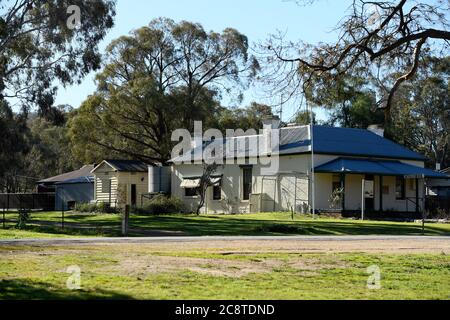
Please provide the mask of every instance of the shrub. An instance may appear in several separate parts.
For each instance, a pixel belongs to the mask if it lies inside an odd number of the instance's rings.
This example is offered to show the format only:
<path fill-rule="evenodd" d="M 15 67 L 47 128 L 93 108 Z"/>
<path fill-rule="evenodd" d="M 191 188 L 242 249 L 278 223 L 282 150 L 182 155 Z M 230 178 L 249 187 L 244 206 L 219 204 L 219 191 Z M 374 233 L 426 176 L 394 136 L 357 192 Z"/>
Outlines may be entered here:
<path fill-rule="evenodd" d="M 80 203 L 75 205 L 75 211 L 83 213 L 118 213 L 119 209 L 110 206 L 109 204 L 105 203 L 92 204 L 88 203 Z"/>
<path fill-rule="evenodd" d="M 153 214 L 155 215 L 181 213 L 186 211 L 183 203 L 180 198 L 170 197 L 162 195 L 158 195 L 142 208 L 135 208 L 133 213 L 142 214 Z"/>
<path fill-rule="evenodd" d="M 26 210 L 22 209 L 20 210 L 19 211 L 19 215 L 17 225 L 16 227 L 19 229 L 24 229 L 31 218 L 30 212 Z"/>

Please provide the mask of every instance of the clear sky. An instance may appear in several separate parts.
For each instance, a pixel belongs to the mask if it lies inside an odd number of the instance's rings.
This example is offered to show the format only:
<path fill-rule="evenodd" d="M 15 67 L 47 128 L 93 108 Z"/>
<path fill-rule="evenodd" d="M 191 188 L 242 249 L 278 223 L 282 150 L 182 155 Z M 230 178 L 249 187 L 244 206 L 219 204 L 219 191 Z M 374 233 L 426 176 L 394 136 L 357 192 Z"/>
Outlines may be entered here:
<path fill-rule="evenodd" d="M 229 26 L 235 28 L 248 37 L 251 44 L 267 39 L 268 35 L 278 31 L 286 32 L 287 39 L 295 41 L 301 40 L 314 43 L 332 41 L 336 39 L 336 34 L 332 31 L 339 21 L 350 4 L 349 0 L 322 0 L 310 6 L 300 6 L 293 0 L 191 0 L 187 1 L 177 0 L 118 0 L 115 26 L 109 33 L 101 45 L 102 50 L 111 40 L 147 24 L 153 19 L 159 17 L 167 17 L 176 21 L 185 20 L 201 23 L 206 30 L 221 31 Z M 94 73 L 84 79 L 83 84 L 60 89 L 56 99 L 56 104 L 69 104 L 77 108 L 87 96 L 95 91 Z M 258 90 L 252 90 L 246 91 L 244 105 L 252 101 L 257 101 L 263 103 L 271 103 L 264 100 Z M 283 120 L 287 122 L 298 107 L 292 104 L 285 106 Z M 323 118 L 324 114 L 319 111 L 319 118 Z"/>

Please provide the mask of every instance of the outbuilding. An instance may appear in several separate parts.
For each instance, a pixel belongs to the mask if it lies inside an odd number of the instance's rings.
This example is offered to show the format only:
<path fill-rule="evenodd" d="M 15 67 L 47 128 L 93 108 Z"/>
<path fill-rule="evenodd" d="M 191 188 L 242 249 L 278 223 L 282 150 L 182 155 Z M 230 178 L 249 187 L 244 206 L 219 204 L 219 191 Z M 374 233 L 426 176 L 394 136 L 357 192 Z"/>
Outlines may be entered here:
<path fill-rule="evenodd" d="M 142 196 L 148 193 L 148 180 L 149 164 L 136 160 L 104 160 L 90 172 L 94 175 L 94 201 L 97 203 L 106 203 L 113 207 L 120 205 L 129 205 L 134 207 L 139 205 L 142 200 Z"/>
<path fill-rule="evenodd" d="M 55 184 L 55 209 L 59 211 L 62 210 L 73 210 L 77 204 L 85 203 L 89 203 L 93 201 L 94 197 L 94 178 L 91 176 L 85 176 L 60 182 Z"/>

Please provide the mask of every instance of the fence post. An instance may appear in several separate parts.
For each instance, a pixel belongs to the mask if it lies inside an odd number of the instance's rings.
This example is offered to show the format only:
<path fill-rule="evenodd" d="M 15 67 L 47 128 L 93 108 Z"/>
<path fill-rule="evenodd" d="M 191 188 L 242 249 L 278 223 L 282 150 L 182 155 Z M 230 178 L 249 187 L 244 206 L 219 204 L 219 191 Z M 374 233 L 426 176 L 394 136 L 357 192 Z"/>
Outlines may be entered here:
<path fill-rule="evenodd" d="M 127 236 L 128 234 L 128 230 L 129 216 L 130 206 L 128 205 L 126 205 L 124 211 L 122 219 L 122 236 Z"/>
<path fill-rule="evenodd" d="M 6 220 L 5 211 L 5 207 L 3 204 L 3 229 L 6 229 L 6 222 L 5 218 Z"/>
<path fill-rule="evenodd" d="M 64 231 L 65 225 L 65 220 L 64 222 L 65 216 L 64 205 L 63 203 L 62 210 L 62 222 L 61 220 L 62 224 L 62 228 Z"/>

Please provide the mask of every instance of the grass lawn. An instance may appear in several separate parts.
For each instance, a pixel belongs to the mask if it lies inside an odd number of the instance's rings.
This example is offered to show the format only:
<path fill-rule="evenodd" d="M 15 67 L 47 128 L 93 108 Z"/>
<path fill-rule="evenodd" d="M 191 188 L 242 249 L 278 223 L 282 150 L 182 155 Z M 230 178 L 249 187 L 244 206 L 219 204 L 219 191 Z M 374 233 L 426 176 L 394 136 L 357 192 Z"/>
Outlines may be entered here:
<path fill-rule="evenodd" d="M 156 232 L 165 232 L 169 235 L 202 236 L 219 235 L 223 236 L 242 235 L 418 235 L 422 234 L 421 224 L 371 221 L 362 221 L 322 218 L 314 220 L 306 216 L 295 216 L 293 221 L 290 213 L 261 213 L 259 214 L 237 215 L 177 215 L 155 216 L 132 215 L 130 219 L 131 236 L 154 236 Z M 8 221 L 6 230 L 0 228 L 0 239 L 53 237 L 76 236 L 120 236 L 120 230 L 121 216 L 112 214 L 98 215 L 85 215 L 69 213 L 65 213 L 65 230 L 61 230 L 61 212 L 50 212 L 48 213 L 32 213 L 32 220 L 24 231 L 15 229 L 12 220 L 17 219 L 17 214 L 7 214 Z M 450 224 L 426 224 L 425 235 L 431 235 L 450 236 Z"/>
<path fill-rule="evenodd" d="M 111 246 L 0 247 L 0 299 L 264 299 L 450 299 L 450 256 L 442 254 L 375 254 L 353 253 L 304 253 L 295 251 L 275 253 L 271 251 L 241 254 L 209 249 L 190 251 L 174 246 L 171 250 L 153 246 L 124 244 Z M 68 278 L 67 267 L 77 265 L 81 270 L 81 290 L 68 290 L 65 284 Z M 377 265 L 381 271 L 381 289 L 369 290 L 367 286 L 368 275 L 365 270 L 372 265 Z"/>

